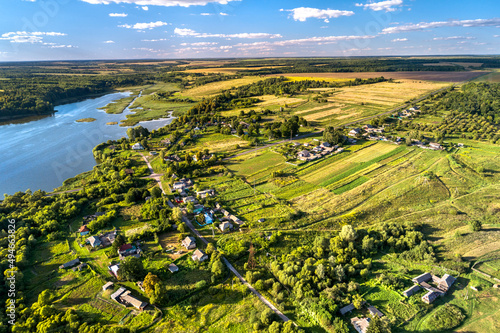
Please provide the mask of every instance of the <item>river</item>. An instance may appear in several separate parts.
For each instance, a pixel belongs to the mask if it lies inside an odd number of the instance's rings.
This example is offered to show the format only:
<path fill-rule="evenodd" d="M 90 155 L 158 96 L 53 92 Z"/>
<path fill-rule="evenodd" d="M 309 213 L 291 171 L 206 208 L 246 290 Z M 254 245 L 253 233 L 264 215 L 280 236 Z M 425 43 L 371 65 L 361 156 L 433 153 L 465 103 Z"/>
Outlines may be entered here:
<path fill-rule="evenodd" d="M 40 189 L 49 192 L 61 185 L 64 180 L 83 172 L 91 170 L 96 164 L 91 150 L 99 143 L 120 138 L 126 135 L 127 127 L 121 127 L 117 125 L 105 125 L 109 122 L 119 122 L 132 112 L 129 107 L 133 102 L 126 108 L 122 114 L 108 114 L 103 110 L 98 109 L 113 101 L 129 96 L 131 92 L 121 92 L 106 95 L 96 98 L 74 103 L 57 106 L 54 115 L 31 121 L 24 122 L 20 121 L 0 125 L 0 200 L 7 194 L 11 194 L 29 189 L 33 191 Z M 173 118 L 141 122 L 140 125 L 151 130 L 157 129 L 170 123 Z M 75 120 L 94 117 L 97 121 L 79 123 Z"/>

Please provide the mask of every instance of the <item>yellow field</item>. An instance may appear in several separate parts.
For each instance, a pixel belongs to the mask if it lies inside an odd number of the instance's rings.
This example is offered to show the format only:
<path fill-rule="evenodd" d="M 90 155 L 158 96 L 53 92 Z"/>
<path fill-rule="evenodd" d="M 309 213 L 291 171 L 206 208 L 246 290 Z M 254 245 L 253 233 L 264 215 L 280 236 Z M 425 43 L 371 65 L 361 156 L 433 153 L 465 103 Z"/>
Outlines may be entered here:
<path fill-rule="evenodd" d="M 419 96 L 427 92 L 435 90 L 450 85 L 447 83 L 410 80 L 400 80 L 393 83 L 385 82 L 374 84 L 343 88 L 342 91 L 334 95 L 332 101 L 349 103 L 358 102 L 362 102 L 383 105 L 396 105 L 405 101 Z"/>
<path fill-rule="evenodd" d="M 335 103 L 331 103 L 328 107 L 331 107 L 338 106 L 338 107 L 318 112 L 304 116 L 304 118 L 308 121 L 312 121 L 327 117 L 333 115 L 337 114 L 341 114 L 343 112 L 342 108 L 339 104 Z"/>
<path fill-rule="evenodd" d="M 309 121 L 317 121 L 329 124 L 339 124 L 344 119 L 350 118 L 356 115 L 363 117 L 375 115 L 392 109 L 412 99 L 449 85 L 449 83 L 411 80 L 400 80 L 393 82 L 387 82 L 349 87 L 337 88 L 334 94 L 328 98 L 328 103 L 323 105 L 311 107 L 310 109 L 302 109 L 294 114 L 302 116 Z"/>
<path fill-rule="evenodd" d="M 262 79 L 258 77 L 243 77 L 243 78 L 231 80 L 216 82 L 209 83 L 205 85 L 189 89 L 182 92 L 181 95 L 184 96 L 196 98 L 206 97 L 215 95 L 219 93 L 223 90 L 229 89 L 232 87 L 237 87 L 253 83 Z"/>
<path fill-rule="evenodd" d="M 327 178 L 332 177 L 348 169 L 357 163 L 369 161 L 376 157 L 381 156 L 397 148 L 397 145 L 382 143 L 378 143 L 376 144 L 360 150 L 348 157 L 324 166 L 306 174 L 300 177 L 307 182 L 315 184 L 320 183 Z"/>
<path fill-rule="evenodd" d="M 274 105 L 283 105 L 287 104 L 289 107 L 291 104 L 304 102 L 304 99 L 291 97 L 277 97 L 273 95 L 265 95 L 263 96 L 259 96 L 258 98 L 263 101 L 256 104 L 256 105 L 260 107 L 266 107 Z"/>

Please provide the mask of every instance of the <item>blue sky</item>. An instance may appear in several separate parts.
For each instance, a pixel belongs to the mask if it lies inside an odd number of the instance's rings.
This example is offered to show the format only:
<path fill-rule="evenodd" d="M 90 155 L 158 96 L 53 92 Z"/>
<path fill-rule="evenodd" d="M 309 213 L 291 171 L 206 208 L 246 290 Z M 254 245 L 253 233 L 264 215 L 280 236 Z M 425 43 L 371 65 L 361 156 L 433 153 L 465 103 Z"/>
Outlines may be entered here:
<path fill-rule="evenodd" d="M 500 54 L 500 2 L 496 0 L 471 1 L 467 0 L 333 0 L 329 1 L 301 0 L 275 1 L 245 0 L 0 0 L 0 61 L 107 59 L 212 58 L 241 57 L 352 56 L 401 55 Z"/>

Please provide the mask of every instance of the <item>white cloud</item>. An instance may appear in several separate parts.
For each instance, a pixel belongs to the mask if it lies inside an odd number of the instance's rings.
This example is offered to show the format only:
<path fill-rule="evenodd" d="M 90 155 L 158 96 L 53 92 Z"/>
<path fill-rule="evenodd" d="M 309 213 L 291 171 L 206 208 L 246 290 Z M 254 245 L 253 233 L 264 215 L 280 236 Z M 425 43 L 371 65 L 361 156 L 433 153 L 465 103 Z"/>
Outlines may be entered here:
<path fill-rule="evenodd" d="M 267 42 L 241 43 L 235 45 L 235 47 L 251 47 L 260 48 L 276 46 L 292 46 L 312 44 L 322 45 L 327 44 L 332 44 L 344 41 L 359 40 L 376 38 L 376 36 L 367 35 L 365 36 L 331 36 L 313 37 L 301 39 L 285 40 L 281 41 Z"/>
<path fill-rule="evenodd" d="M 216 45 L 220 43 L 216 42 L 197 42 L 195 43 L 182 43 L 179 45 L 184 46 L 189 46 L 187 45 L 194 46 L 203 46 Z"/>
<path fill-rule="evenodd" d="M 485 19 L 463 20 L 435 21 L 437 22 L 422 22 L 414 24 L 401 25 L 392 27 L 385 28 L 382 30 L 382 34 L 401 33 L 399 32 L 417 31 L 434 28 L 445 27 L 477 27 L 492 26 L 496 26 L 500 25 L 500 18 L 494 18 L 490 19 Z"/>
<path fill-rule="evenodd" d="M 223 12 L 220 12 L 219 15 L 224 16 L 228 16 L 228 14 Z"/>
<path fill-rule="evenodd" d="M 496 38 L 500 37 L 500 35 L 495 35 L 492 37 Z"/>
<path fill-rule="evenodd" d="M 58 45 L 51 45 L 50 48 L 78 48 L 77 46 L 69 45 L 62 45 L 56 44 Z"/>
<path fill-rule="evenodd" d="M 15 32 L 11 32 L 5 33 L 1 35 L 0 40 L 8 40 L 13 43 L 32 43 L 30 44 L 38 43 L 42 43 L 44 36 L 66 36 L 66 33 L 52 32 L 34 32 L 19 31 Z"/>
<path fill-rule="evenodd" d="M 372 3 L 364 4 L 360 3 L 356 3 L 355 6 L 360 7 L 364 7 L 364 9 L 370 9 L 374 11 L 380 11 L 385 10 L 383 11 L 390 12 L 395 11 L 398 9 L 393 7 L 395 6 L 399 6 L 403 4 L 403 0 L 385 0 L 387 1 L 383 1 Z"/>
<path fill-rule="evenodd" d="M 111 44 L 116 43 L 114 41 L 110 40 L 102 42 L 106 44 Z"/>
<path fill-rule="evenodd" d="M 133 25 L 126 24 L 122 25 L 119 25 L 119 27 L 123 27 L 124 28 L 141 30 L 150 29 L 163 26 L 168 25 L 168 23 L 161 21 L 156 21 L 158 22 L 142 23 L 137 23 Z"/>
<path fill-rule="evenodd" d="M 324 9 L 311 8 L 307 7 L 300 7 L 289 10 L 285 10 L 281 9 L 280 11 L 287 11 L 292 12 L 292 16 L 295 21 L 299 21 L 304 22 L 309 18 L 313 18 L 322 19 L 327 22 L 329 18 L 336 18 L 342 16 L 350 16 L 355 14 L 351 11 L 338 10 Z"/>
<path fill-rule="evenodd" d="M 406 38 L 396 38 L 398 39 L 393 39 L 392 42 L 404 42 L 409 40 Z"/>
<path fill-rule="evenodd" d="M 147 42 L 156 42 L 163 41 L 167 41 L 168 39 L 163 38 L 161 39 L 154 39 L 146 40 L 148 39 L 142 40 L 140 41 Z"/>
<path fill-rule="evenodd" d="M 471 37 L 457 36 L 451 36 L 447 37 L 437 37 L 432 39 L 436 41 L 439 40 L 471 40 L 476 39 L 475 37 Z"/>
<path fill-rule="evenodd" d="M 168 7 L 175 6 L 187 7 L 194 6 L 204 6 L 210 3 L 216 3 L 224 5 L 232 1 L 241 1 L 239 0 L 80 0 L 92 4 L 103 4 L 107 5 L 113 3 L 119 4 L 121 3 L 132 4 L 141 6 L 145 6 L 149 5 L 154 6 L 164 6 Z"/>
<path fill-rule="evenodd" d="M 210 16 L 214 14 L 209 13 L 202 13 L 199 15 L 204 16 Z"/>
<path fill-rule="evenodd" d="M 149 9 L 149 7 L 147 6 L 143 6 L 141 7 L 144 11 L 148 11 Z"/>
<path fill-rule="evenodd" d="M 245 38 L 249 39 L 266 38 L 279 38 L 283 37 L 279 34 L 259 33 L 248 33 L 226 34 L 217 34 L 203 33 L 199 33 L 191 29 L 183 28 L 175 28 L 174 33 L 180 36 L 186 37 L 207 38 Z"/>
<path fill-rule="evenodd" d="M 112 17 L 126 17 L 129 15 L 125 13 L 110 13 L 109 16 Z"/>

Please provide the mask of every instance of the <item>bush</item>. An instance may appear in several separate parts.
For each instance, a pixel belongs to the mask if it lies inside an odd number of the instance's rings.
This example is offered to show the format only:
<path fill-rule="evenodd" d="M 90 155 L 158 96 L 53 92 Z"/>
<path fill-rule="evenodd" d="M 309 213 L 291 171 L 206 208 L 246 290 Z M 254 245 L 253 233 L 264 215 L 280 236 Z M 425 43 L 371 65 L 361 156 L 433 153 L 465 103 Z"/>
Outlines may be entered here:
<path fill-rule="evenodd" d="M 427 319 L 424 325 L 427 326 L 423 328 L 435 331 L 443 331 L 451 329 L 458 326 L 466 317 L 460 308 L 454 305 L 447 304 L 444 306 L 442 306 Z"/>

